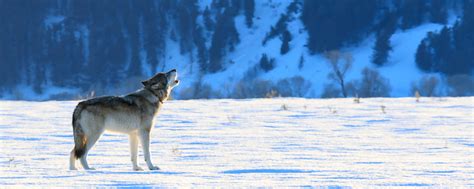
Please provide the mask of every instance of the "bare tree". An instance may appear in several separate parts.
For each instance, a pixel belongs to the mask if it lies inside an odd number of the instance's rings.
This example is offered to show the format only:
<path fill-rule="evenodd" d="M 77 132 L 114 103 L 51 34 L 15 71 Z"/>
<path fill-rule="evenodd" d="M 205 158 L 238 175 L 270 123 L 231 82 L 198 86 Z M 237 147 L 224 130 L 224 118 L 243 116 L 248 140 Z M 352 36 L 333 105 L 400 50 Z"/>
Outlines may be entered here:
<path fill-rule="evenodd" d="M 449 96 L 473 96 L 474 94 L 474 76 L 470 75 L 455 75 L 447 78 L 448 90 L 448 92 L 447 90 Z"/>
<path fill-rule="evenodd" d="M 362 97 L 388 97 L 391 89 L 388 79 L 382 77 L 378 71 L 371 69 L 367 68 L 364 68 L 362 72 L 362 77 L 358 94 Z"/>
<path fill-rule="evenodd" d="M 260 98 L 277 96 L 276 91 L 274 92 L 272 91 L 276 89 L 275 88 L 271 81 L 260 79 L 255 79 L 250 81 L 244 80 L 242 80 L 236 84 L 234 91 L 232 94 L 231 98 L 236 98 L 240 99 L 247 98 Z"/>
<path fill-rule="evenodd" d="M 329 61 L 332 71 L 332 72 L 328 74 L 328 78 L 332 80 L 338 84 L 340 86 L 343 97 L 347 97 L 347 93 L 345 85 L 345 79 L 347 71 L 352 67 L 353 59 L 352 55 L 349 53 L 342 53 L 339 51 L 329 51 L 324 54 L 324 55 Z"/>
<path fill-rule="evenodd" d="M 324 88 L 324 90 L 322 94 L 321 93 L 321 98 L 337 98 L 341 97 L 341 92 L 337 87 L 335 84 L 326 84 Z"/>
<path fill-rule="evenodd" d="M 427 75 L 429 76 L 423 76 L 419 82 L 419 84 L 418 85 L 414 84 L 412 84 L 412 93 L 416 92 L 417 91 L 419 92 L 421 96 L 431 97 L 434 96 L 438 96 L 438 87 L 439 81 L 436 76 L 431 76 Z"/>
<path fill-rule="evenodd" d="M 278 91 L 282 97 L 302 97 L 307 93 L 309 88 L 310 88 L 311 84 L 302 77 L 300 76 L 294 76 L 294 77 L 283 79 L 279 81 L 278 82 L 276 86 Z"/>

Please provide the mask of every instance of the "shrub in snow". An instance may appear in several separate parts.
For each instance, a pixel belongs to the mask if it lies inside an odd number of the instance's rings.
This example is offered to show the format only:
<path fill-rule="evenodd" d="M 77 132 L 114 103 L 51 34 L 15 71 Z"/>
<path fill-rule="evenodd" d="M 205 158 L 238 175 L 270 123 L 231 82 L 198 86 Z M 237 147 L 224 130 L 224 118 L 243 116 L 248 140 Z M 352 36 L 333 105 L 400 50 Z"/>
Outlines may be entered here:
<path fill-rule="evenodd" d="M 419 92 L 420 91 L 415 91 L 416 102 L 419 102 L 419 100 L 421 96 Z"/>
<path fill-rule="evenodd" d="M 265 95 L 265 98 L 272 98 L 280 96 L 277 91 L 272 89 L 272 90 Z"/>
<path fill-rule="evenodd" d="M 210 86 L 206 84 L 197 83 L 187 88 L 182 90 L 179 96 L 180 96 L 181 99 L 203 99 L 216 98 L 221 97 L 220 93 L 217 91 L 213 90 Z"/>
<path fill-rule="evenodd" d="M 356 96 L 353 101 L 355 102 L 353 103 L 359 104 L 360 102 L 360 97 Z"/>
<path fill-rule="evenodd" d="M 263 98 L 273 90 L 275 90 L 275 88 L 271 82 L 271 81 L 259 79 L 249 81 L 247 80 L 242 80 L 236 84 L 233 94 L 232 93 L 230 97 L 235 98 Z"/>

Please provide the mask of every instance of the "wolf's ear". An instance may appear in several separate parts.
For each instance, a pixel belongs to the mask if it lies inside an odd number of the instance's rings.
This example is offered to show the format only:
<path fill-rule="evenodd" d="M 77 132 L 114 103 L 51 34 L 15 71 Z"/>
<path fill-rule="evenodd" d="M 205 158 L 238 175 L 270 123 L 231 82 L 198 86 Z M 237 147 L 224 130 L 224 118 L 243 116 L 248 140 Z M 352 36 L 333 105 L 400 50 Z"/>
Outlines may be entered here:
<path fill-rule="evenodd" d="M 146 86 L 150 86 L 150 81 L 149 80 L 146 80 L 141 82 L 143 85 L 143 86 L 148 87 Z"/>

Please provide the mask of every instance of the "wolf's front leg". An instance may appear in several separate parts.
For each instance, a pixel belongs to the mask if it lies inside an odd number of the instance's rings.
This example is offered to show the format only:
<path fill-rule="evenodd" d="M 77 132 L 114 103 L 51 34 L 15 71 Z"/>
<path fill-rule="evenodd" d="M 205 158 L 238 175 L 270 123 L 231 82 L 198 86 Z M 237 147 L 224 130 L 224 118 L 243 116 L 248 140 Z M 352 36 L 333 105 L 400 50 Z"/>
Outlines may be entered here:
<path fill-rule="evenodd" d="M 137 133 L 134 133 L 129 135 L 130 143 L 131 159 L 133 167 L 133 170 L 137 171 L 141 171 L 144 170 L 140 167 L 139 166 L 137 161 L 138 153 L 138 138 Z"/>
<path fill-rule="evenodd" d="M 153 165 L 151 158 L 149 147 L 150 141 L 150 130 L 145 130 L 140 132 L 140 139 L 142 144 L 145 160 L 149 169 L 152 170 L 159 170 L 159 167 Z"/>

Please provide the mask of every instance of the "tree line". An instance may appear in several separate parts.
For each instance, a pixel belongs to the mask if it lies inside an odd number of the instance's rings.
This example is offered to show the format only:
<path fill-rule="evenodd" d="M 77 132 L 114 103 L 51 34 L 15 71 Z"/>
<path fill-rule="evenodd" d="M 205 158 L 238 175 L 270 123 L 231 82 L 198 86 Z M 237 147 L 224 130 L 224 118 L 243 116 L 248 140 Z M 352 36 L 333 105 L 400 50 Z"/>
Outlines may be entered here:
<path fill-rule="evenodd" d="M 32 86 L 36 92 L 41 93 L 44 86 L 50 85 L 67 87 L 74 86 L 86 91 L 90 90 L 92 83 L 105 86 L 120 82 L 125 78 L 146 76 L 152 74 L 143 67 L 159 70 L 164 68 L 167 56 L 166 46 L 169 39 L 178 43 L 180 53 L 192 57 L 191 63 L 196 65 L 201 75 L 218 72 L 226 68 L 229 63 L 224 61 L 227 54 L 233 51 L 241 40 L 235 24 L 235 17 L 241 15 L 245 17 L 245 26 L 249 28 L 254 26 L 255 0 L 212 0 L 209 6 L 201 8 L 197 0 L 154 1 L 118 0 L 66 0 L 62 1 L 44 0 L 0 0 L 0 93 L 20 84 Z M 350 45 L 358 44 L 369 35 L 375 33 L 376 41 L 373 48 L 372 63 L 383 67 L 388 61 L 391 49 L 390 38 L 395 31 L 413 28 L 425 22 L 447 24 L 449 10 L 463 14 L 453 27 L 445 27 L 441 31 L 428 34 L 419 46 L 416 55 L 416 63 L 420 69 L 426 72 L 440 72 L 447 75 L 472 74 L 474 53 L 474 11 L 473 0 L 452 1 L 448 0 L 394 0 L 390 1 L 372 0 L 293 0 L 268 31 L 262 42 L 263 47 L 269 39 L 278 38 L 282 41 L 279 54 L 284 55 L 290 51 L 293 37 L 288 26 L 289 22 L 300 19 L 308 33 L 307 49 L 310 53 L 323 55 Z M 274 58 L 263 53 L 259 65 L 265 72 L 274 68 Z M 304 57 L 300 56 L 298 68 L 303 68 Z"/>
<path fill-rule="evenodd" d="M 143 64 L 154 70 L 160 70 L 166 57 L 166 45 L 168 38 L 179 43 L 180 54 L 188 54 L 194 58 L 201 72 L 210 73 L 224 69 L 222 59 L 228 51 L 232 51 L 239 42 L 239 38 L 234 22 L 235 15 L 245 14 L 247 27 L 252 27 L 255 7 L 255 0 L 214 0 L 204 11 L 200 10 L 198 0 L 154 1 L 114 0 L 66 0 L 62 1 L 44 0 L 0 0 L 0 7 L 0 53 L 0 92 L 20 84 L 32 86 L 36 92 L 41 93 L 45 85 L 81 87 L 85 91 L 94 83 L 105 85 L 119 81 L 129 77 L 150 75 L 143 70 Z M 204 24 L 197 23 L 200 18 L 204 19 Z M 207 39 L 211 39 L 210 45 L 206 44 Z"/>

